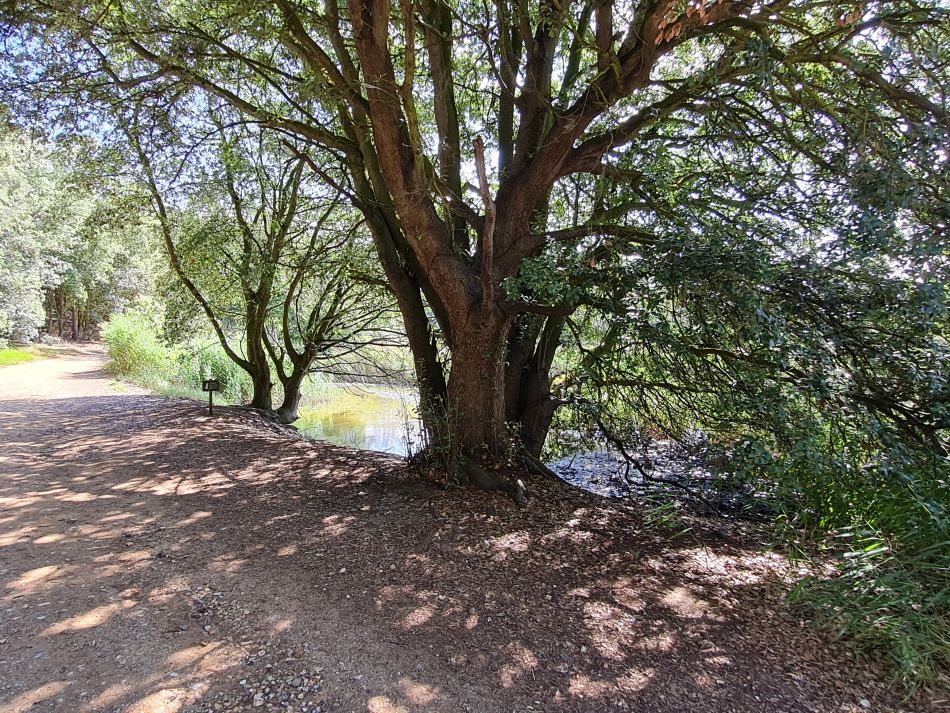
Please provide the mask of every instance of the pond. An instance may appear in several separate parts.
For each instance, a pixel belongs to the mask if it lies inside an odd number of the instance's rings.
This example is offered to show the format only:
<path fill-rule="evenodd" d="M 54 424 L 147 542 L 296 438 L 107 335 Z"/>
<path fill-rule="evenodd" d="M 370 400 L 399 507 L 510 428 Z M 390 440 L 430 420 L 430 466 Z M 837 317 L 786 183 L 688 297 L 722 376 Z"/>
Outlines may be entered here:
<path fill-rule="evenodd" d="M 605 497 L 619 499 L 637 499 L 654 494 L 672 495 L 692 503 L 708 514 L 729 515 L 768 514 L 760 495 L 744 484 L 732 482 L 725 463 L 718 462 L 702 449 L 690 449 L 669 441 L 654 441 L 638 456 L 644 470 L 630 468 L 616 453 L 606 450 L 584 450 L 549 463 L 549 467 L 563 480 L 577 487 Z M 320 397 L 307 399 L 300 411 L 301 417 L 294 425 L 305 437 L 346 446 L 404 456 L 418 451 L 422 442 L 421 425 L 415 410 L 415 394 L 408 390 L 354 384 L 334 387 Z"/>
<path fill-rule="evenodd" d="M 396 389 L 356 384 L 337 386 L 319 398 L 306 399 L 300 410 L 301 418 L 293 424 L 305 437 L 357 448 L 384 452 L 400 456 L 407 456 L 412 448 L 417 449 L 420 442 L 420 425 L 415 412 L 415 398 L 411 392 Z"/>

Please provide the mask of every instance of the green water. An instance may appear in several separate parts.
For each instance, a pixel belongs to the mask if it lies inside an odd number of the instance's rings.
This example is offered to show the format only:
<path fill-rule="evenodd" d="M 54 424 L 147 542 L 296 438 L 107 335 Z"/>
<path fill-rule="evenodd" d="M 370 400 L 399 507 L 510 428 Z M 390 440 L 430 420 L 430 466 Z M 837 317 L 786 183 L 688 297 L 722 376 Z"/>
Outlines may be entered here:
<path fill-rule="evenodd" d="M 301 418 L 293 424 L 307 438 L 326 441 L 356 448 L 379 451 L 404 456 L 419 446 L 419 424 L 415 412 L 415 402 L 412 393 L 359 386 L 340 386 L 323 395 L 306 399 L 300 410 Z"/>

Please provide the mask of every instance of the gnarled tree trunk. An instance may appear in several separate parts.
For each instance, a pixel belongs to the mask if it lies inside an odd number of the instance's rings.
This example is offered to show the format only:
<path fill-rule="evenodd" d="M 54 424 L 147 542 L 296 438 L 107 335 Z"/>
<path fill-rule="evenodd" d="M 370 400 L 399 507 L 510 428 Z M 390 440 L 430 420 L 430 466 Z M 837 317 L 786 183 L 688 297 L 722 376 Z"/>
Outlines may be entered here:
<path fill-rule="evenodd" d="M 479 311 L 466 319 L 464 324 L 453 328 L 452 359 L 448 382 L 448 416 L 453 438 L 464 452 L 470 456 L 493 458 L 503 455 L 507 441 L 504 380 L 506 344 L 511 318 L 496 310 L 487 313 Z"/>
<path fill-rule="evenodd" d="M 245 369 L 251 377 L 253 386 L 253 397 L 250 405 L 254 408 L 270 412 L 272 408 L 272 397 L 273 383 L 271 377 L 269 358 L 263 342 L 263 333 L 265 326 L 266 310 L 259 307 L 255 301 L 248 300 L 248 304 L 246 317 L 247 323 L 246 339 L 247 365 Z"/>
<path fill-rule="evenodd" d="M 513 330 L 508 346 L 508 360 L 506 372 L 506 417 L 510 425 L 517 433 L 524 451 L 533 458 L 539 458 L 555 412 L 560 402 L 553 398 L 551 392 L 551 369 L 565 323 L 566 317 L 542 317 L 535 315 L 524 315 L 519 319 L 517 331 Z"/>
<path fill-rule="evenodd" d="M 286 379 L 282 379 L 283 395 L 283 400 L 275 413 L 279 423 L 290 424 L 299 419 L 299 406 L 301 398 L 301 388 L 309 368 L 309 358 L 305 369 L 295 364 L 293 371 Z"/>

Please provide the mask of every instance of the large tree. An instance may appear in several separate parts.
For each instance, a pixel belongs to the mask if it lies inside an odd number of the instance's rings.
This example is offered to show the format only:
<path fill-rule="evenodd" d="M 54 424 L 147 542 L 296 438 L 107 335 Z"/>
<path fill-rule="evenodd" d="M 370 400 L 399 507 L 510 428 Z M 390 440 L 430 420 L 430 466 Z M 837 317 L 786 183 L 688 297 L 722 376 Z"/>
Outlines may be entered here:
<path fill-rule="evenodd" d="M 796 186 L 813 196 L 829 173 L 846 183 L 853 166 L 832 154 L 860 155 L 871 164 L 896 140 L 935 147 L 948 131 L 947 11 L 940 2 L 694 2 L 677 0 L 471 3 L 430 0 L 324 2 L 230 2 L 172 4 L 53 1 L 20 3 L 8 19 L 24 31 L 7 47 L 26 67 L 18 85 L 58 101 L 64 87 L 92 100 L 150 102 L 174 111 L 196 93 L 212 94 L 250 119 L 281 133 L 325 181 L 347 194 L 373 233 L 377 254 L 401 310 L 416 369 L 427 427 L 438 438 L 448 433 L 470 454 L 500 455 L 513 425 L 533 455 L 539 452 L 555 405 L 547 377 L 568 316 L 597 295 L 578 266 L 652 259 L 704 223 L 717 225 L 725 236 L 755 234 L 754 219 L 793 205 Z M 705 206 L 684 194 L 699 221 L 669 205 L 680 186 L 664 184 L 664 170 L 692 156 L 692 175 L 703 170 L 702 151 L 713 141 L 737 143 L 733 157 L 747 176 L 761 166 L 760 180 L 704 194 Z M 946 171 L 946 156 L 933 149 L 916 157 L 920 171 Z M 799 230 L 794 211 L 783 219 L 791 234 Z M 447 375 L 439 346 L 449 349 Z M 821 241 L 814 233 L 798 243 Z"/>
<path fill-rule="evenodd" d="M 303 157 L 289 156 L 272 132 L 254 130 L 237 119 L 228 122 L 213 109 L 203 117 L 188 115 L 189 125 L 161 131 L 138 115 L 125 128 L 126 141 L 152 201 L 172 273 L 187 294 L 189 305 L 203 313 L 226 355 L 251 378 L 253 392 L 250 405 L 287 424 L 297 420 L 303 382 L 313 370 L 337 367 L 356 349 L 393 342 L 383 323 L 394 307 L 369 259 L 370 245 L 352 211 L 336 191 L 315 180 Z M 274 408 L 275 375 L 283 400 Z"/>

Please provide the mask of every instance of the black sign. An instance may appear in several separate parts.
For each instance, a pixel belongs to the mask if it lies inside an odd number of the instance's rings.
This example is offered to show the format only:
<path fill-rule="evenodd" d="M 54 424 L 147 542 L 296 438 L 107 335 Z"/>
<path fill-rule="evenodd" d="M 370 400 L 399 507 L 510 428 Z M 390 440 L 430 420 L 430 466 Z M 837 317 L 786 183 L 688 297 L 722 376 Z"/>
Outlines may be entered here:
<path fill-rule="evenodd" d="M 216 379 L 208 379 L 202 381 L 202 390 L 206 392 L 212 392 L 220 390 L 220 381 Z"/>

